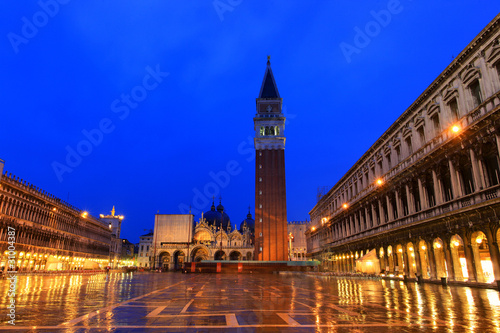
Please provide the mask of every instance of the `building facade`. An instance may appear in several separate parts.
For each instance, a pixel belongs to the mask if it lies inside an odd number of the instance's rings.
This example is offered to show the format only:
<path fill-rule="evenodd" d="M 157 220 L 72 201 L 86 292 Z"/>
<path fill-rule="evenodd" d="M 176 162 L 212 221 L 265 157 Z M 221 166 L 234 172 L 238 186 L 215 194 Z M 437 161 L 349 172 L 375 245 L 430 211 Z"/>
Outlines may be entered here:
<path fill-rule="evenodd" d="M 202 213 L 201 218 L 196 223 L 192 214 L 156 214 L 155 219 L 155 225 L 151 245 L 147 245 L 150 234 L 144 235 L 141 239 L 140 250 L 143 251 L 143 244 L 153 260 L 152 268 L 160 268 L 164 270 L 175 270 L 181 268 L 184 262 L 199 262 L 203 260 L 252 260 L 254 247 L 254 227 L 255 223 L 249 211 L 246 219 L 241 222 L 239 228 L 232 224 L 221 203 L 216 208 L 213 202 L 210 212 Z M 140 262 L 145 262 L 140 251 L 139 258 Z"/>
<path fill-rule="evenodd" d="M 500 109 L 500 14 L 483 29 L 480 33 L 363 155 L 328 193 L 322 197 L 310 212 L 312 226 L 306 231 L 308 256 L 322 261 L 324 269 L 343 272 L 363 271 L 370 266 L 378 266 L 377 272 L 433 280 L 445 277 L 449 280 L 488 283 L 500 280 L 499 227 L 500 203 L 499 193 Z"/>
<path fill-rule="evenodd" d="M 288 261 L 287 224 L 285 170 L 285 157 L 284 152 L 286 139 L 284 134 L 285 124 L 285 118 L 282 112 L 282 99 L 279 94 L 271 68 L 269 57 L 259 96 L 256 100 L 256 114 L 254 120 L 256 160 L 255 199 L 256 206 L 255 211 L 256 218 L 255 237 L 255 260 L 266 261 Z"/>
<path fill-rule="evenodd" d="M 0 172 L 0 267 L 8 267 L 7 263 L 9 259 L 14 259 L 18 270 L 24 271 L 91 269 L 105 268 L 108 264 L 111 233 L 107 224 L 85 212 L 71 205 L 14 175 Z M 15 241 L 13 245 L 8 243 L 8 228 L 15 231 Z M 3 171 L 4 162 L 0 160 L 0 171 Z"/>
<path fill-rule="evenodd" d="M 307 245 L 305 233 L 310 226 L 310 221 L 288 221 L 287 230 L 288 228 L 289 253 L 290 260 L 295 261 L 301 261 L 306 260 L 307 250 Z"/>
<path fill-rule="evenodd" d="M 140 267 L 148 268 L 152 267 L 153 259 L 152 247 L 154 234 L 155 233 L 151 232 L 140 236 L 140 239 L 138 251 L 137 266 Z"/>

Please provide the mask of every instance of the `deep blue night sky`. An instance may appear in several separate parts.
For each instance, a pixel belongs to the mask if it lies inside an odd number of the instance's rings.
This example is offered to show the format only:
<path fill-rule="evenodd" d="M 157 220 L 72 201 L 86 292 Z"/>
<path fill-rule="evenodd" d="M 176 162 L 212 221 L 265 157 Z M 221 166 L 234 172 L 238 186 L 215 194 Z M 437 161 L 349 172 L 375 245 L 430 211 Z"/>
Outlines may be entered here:
<path fill-rule="evenodd" d="M 5 160 L 5 169 L 55 195 L 97 216 L 116 206 L 117 213 L 125 215 L 122 236 L 136 243 L 145 229 L 153 227 L 154 213 L 180 213 L 191 204 L 197 214 L 210 208 L 211 201 L 195 192 L 220 192 L 223 204 L 233 223 L 241 223 L 254 201 L 253 117 L 268 53 L 287 117 L 286 132 L 287 205 L 289 220 L 305 220 L 315 203 L 318 186 L 332 186 L 440 73 L 452 60 L 500 11 L 500 1 L 337 1 L 256 1 L 252 0 L 156 1 L 67 1 L 55 8 L 53 0 L 41 0 L 51 15 L 43 14 L 37 1 L 8 1 L 0 14 L 0 56 L 1 78 L 0 159 Z M 225 172 L 229 166 L 233 174 L 214 183 L 211 175 Z M 86 155 L 66 161 L 69 150 L 79 150 Z M 370 40 L 355 36 L 369 28 Z M 89 146 L 85 133 L 93 133 L 94 144 Z M 375 12 L 383 24 L 375 23 Z"/>

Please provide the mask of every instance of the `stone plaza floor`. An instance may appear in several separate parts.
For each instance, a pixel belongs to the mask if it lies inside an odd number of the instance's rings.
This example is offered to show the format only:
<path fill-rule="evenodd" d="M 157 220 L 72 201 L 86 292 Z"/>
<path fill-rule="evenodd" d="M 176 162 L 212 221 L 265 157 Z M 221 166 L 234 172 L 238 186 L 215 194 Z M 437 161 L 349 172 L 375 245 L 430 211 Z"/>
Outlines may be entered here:
<path fill-rule="evenodd" d="M 209 331 L 242 332 L 441 332 L 500 332 L 500 298 L 497 290 L 409 283 L 369 279 L 314 276 L 299 274 L 233 274 L 125 273 L 79 275 L 19 276 L 17 286 L 15 327 L 7 323 L 8 280 L 0 280 L 0 315 L 2 319 L 0 330 L 14 332 L 205 332 Z"/>

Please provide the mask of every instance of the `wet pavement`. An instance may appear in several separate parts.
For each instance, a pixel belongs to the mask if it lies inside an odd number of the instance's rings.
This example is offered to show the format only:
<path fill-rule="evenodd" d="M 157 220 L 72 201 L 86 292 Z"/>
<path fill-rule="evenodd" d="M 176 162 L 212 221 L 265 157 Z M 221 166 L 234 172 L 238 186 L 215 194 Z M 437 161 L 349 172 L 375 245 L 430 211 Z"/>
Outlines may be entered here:
<path fill-rule="evenodd" d="M 204 332 L 214 330 L 228 332 L 371 332 L 500 332 L 500 293 L 494 290 L 426 284 L 420 285 L 393 281 L 286 274 L 253 275 L 156 273 L 114 273 L 107 275 L 18 276 L 15 327 L 8 323 L 8 280 L 0 280 L 0 315 L 2 319 L 0 330 L 14 332 Z"/>

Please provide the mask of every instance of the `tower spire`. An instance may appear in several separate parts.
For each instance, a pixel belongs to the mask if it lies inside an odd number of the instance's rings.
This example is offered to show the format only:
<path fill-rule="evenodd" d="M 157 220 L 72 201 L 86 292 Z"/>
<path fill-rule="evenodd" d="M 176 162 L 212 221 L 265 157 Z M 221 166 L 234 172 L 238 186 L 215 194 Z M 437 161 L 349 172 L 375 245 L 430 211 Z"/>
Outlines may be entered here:
<path fill-rule="evenodd" d="M 270 60 L 270 55 L 268 55 L 267 61 L 267 65 L 264 76 L 259 95 L 258 99 L 259 98 L 280 98 L 280 97 L 276 83 L 272 72 Z"/>

